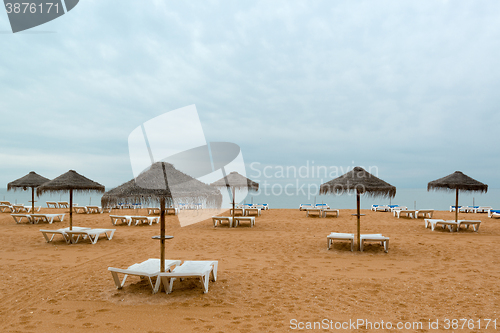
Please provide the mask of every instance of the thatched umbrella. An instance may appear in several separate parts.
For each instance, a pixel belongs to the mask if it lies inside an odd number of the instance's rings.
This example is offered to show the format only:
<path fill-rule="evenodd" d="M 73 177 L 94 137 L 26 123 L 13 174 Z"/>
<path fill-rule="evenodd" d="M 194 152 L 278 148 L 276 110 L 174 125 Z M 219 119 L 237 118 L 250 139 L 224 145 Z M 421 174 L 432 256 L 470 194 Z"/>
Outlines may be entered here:
<path fill-rule="evenodd" d="M 35 188 L 51 180 L 39 175 L 33 171 L 32 171 L 25 176 L 18 179 L 9 183 L 8 182 L 7 190 L 15 190 L 19 188 L 26 190 L 31 186 L 32 192 L 32 208 L 31 212 L 34 213 L 34 202 L 35 202 L 34 198 Z"/>
<path fill-rule="evenodd" d="M 232 213 L 232 217 L 234 220 L 235 201 L 235 190 L 240 189 L 247 188 L 248 191 L 258 191 L 259 187 L 259 184 L 245 177 L 234 171 L 227 175 L 224 174 L 224 177 L 211 184 L 213 186 L 220 188 L 224 188 L 231 189 L 232 193 L 232 206 L 233 210 Z"/>
<path fill-rule="evenodd" d="M 94 191 L 102 193 L 106 190 L 104 186 L 81 175 L 73 170 L 69 170 L 69 171 L 38 187 L 37 190 L 37 197 L 47 192 L 49 193 L 54 192 L 69 192 L 70 218 L 70 230 L 72 230 L 73 195 L 73 192 L 82 193 L 86 193 Z"/>
<path fill-rule="evenodd" d="M 220 207 L 222 201 L 222 197 L 219 190 L 201 182 L 194 178 L 174 168 L 173 164 L 162 162 L 156 162 L 134 179 L 127 182 L 107 192 L 102 196 L 101 203 L 103 207 L 107 206 L 111 206 L 123 201 L 146 204 L 159 201 L 160 203 L 160 240 L 161 272 L 165 271 L 164 263 L 165 259 L 165 209 L 167 203 L 170 207 L 176 199 L 191 202 L 197 202 L 204 201 L 207 206 L 216 207 Z"/>
<path fill-rule="evenodd" d="M 455 222 L 458 222 L 458 206 L 459 190 L 467 192 L 482 192 L 486 193 L 488 189 L 488 185 L 482 183 L 466 175 L 459 171 L 455 172 L 442 178 L 429 182 L 427 188 L 428 191 L 432 190 L 436 190 L 455 191 L 456 193 L 455 218 Z"/>
<path fill-rule="evenodd" d="M 323 184 L 320 187 L 320 194 L 325 194 L 334 193 L 341 194 L 345 192 L 349 193 L 355 191 L 357 198 L 357 214 L 352 214 L 357 216 L 357 232 L 358 252 L 360 249 L 360 215 L 360 194 L 366 194 L 374 197 L 379 196 L 393 198 L 396 194 L 396 187 L 395 187 L 376 177 L 360 167 L 355 167 L 353 170 L 341 176 Z"/>

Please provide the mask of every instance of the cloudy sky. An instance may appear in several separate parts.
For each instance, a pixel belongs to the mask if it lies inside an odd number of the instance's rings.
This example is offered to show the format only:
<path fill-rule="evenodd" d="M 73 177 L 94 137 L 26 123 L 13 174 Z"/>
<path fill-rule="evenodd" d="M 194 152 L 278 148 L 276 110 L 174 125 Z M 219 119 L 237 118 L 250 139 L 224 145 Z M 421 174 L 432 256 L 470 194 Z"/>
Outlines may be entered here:
<path fill-rule="evenodd" d="M 285 166 L 321 165 L 347 168 L 356 165 L 377 167 L 379 177 L 400 188 L 425 188 L 427 182 L 459 170 L 495 188 L 500 188 L 498 134 L 500 95 L 500 1 L 438 1 L 175 1 L 82 0 L 72 11 L 55 20 L 24 32 L 12 34 L 6 12 L 0 12 L 0 187 L 32 170 L 50 179 L 73 169 L 111 188 L 133 178 L 128 152 L 128 136 L 138 126 L 156 116 L 192 104 L 196 105 L 207 141 L 229 141 L 240 145 L 247 167 L 247 174 L 257 179 L 249 164 L 257 168 Z"/>

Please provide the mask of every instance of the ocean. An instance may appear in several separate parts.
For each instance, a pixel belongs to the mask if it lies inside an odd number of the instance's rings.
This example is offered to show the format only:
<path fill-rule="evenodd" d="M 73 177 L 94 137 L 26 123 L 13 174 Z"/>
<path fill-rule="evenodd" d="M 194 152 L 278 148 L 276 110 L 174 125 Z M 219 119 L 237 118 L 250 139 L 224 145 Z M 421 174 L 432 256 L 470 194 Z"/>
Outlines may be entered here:
<path fill-rule="evenodd" d="M 327 203 L 331 208 L 346 209 L 356 209 L 356 198 L 354 194 L 332 195 L 319 195 L 314 191 L 309 191 L 299 188 L 267 187 L 260 190 L 256 193 L 250 193 L 240 202 L 245 203 L 268 203 L 271 208 L 298 208 L 301 203 Z M 455 204 L 455 192 L 433 191 L 429 192 L 425 189 L 397 189 L 396 197 L 391 199 L 370 197 L 365 195 L 361 196 L 361 209 L 369 209 L 372 204 L 397 204 L 401 206 L 406 206 L 410 209 L 423 209 L 448 210 L 450 206 Z M 469 194 L 461 192 L 459 196 L 459 205 L 471 205 L 490 206 L 496 209 L 500 209 L 500 189 L 489 189 L 487 193 L 481 194 L 477 193 Z M 9 191 L 0 188 L 0 199 L 16 203 L 30 205 L 31 195 L 31 190 L 25 191 Z M 100 205 L 101 195 L 96 193 L 90 194 L 74 194 L 74 202 L 81 206 L 90 205 Z M 69 201 L 69 194 L 46 194 L 38 198 L 35 193 L 36 205 L 46 206 L 45 201 Z"/>

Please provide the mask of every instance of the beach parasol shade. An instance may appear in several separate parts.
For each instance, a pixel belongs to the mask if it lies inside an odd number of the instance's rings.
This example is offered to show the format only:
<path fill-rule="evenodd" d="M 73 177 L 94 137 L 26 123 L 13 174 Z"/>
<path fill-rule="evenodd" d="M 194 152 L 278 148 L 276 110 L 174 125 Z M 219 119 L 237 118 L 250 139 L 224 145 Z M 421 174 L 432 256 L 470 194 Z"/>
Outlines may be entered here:
<path fill-rule="evenodd" d="M 396 188 L 388 183 L 378 178 L 360 167 L 355 167 L 354 169 L 341 176 L 323 184 L 320 187 L 320 194 L 339 194 L 356 192 L 357 202 L 357 214 L 353 214 L 357 216 L 357 234 L 358 252 L 360 249 L 360 195 L 364 194 L 375 197 L 379 196 L 393 198 L 396 194 Z"/>
<path fill-rule="evenodd" d="M 105 191 L 105 187 L 98 183 L 87 178 L 73 170 L 69 170 L 69 171 L 38 187 L 37 190 L 37 197 L 45 193 L 64 192 L 69 192 L 70 202 L 70 230 L 72 230 L 73 195 L 73 192 L 82 193 L 94 192 L 99 192 L 103 193 Z"/>
<path fill-rule="evenodd" d="M 34 189 L 39 186 L 51 180 L 39 175 L 36 172 L 32 171 L 30 173 L 12 182 L 8 183 L 7 190 L 15 190 L 19 188 L 26 190 L 31 186 L 32 192 L 32 208 L 31 212 L 34 213 Z"/>
<path fill-rule="evenodd" d="M 136 178 L 129 181 L 105 193 L 100 200 L 103 207 L 108 207 L 124 201 L 135 203 L 142 203 L 146 204 L 159 201 L 160 203 L 160 254 L 161 272 L 165 271 L 164 263 L 165 259 L 165 210 L 166 202 L 170 207 L 176 199 L 193 203 L 198 202 L 205 202 L 208 207 L 221 207 L 222 197 L 219 190 L 195 179 L 174 168 L 172 164 L 164 162 L 156 162 L 143 172 Z"/>
<path fill-rule="evenodd" d="M 238 190 L 242 189 L 247 188 L 248 191 L 258 191 L 259 187 L 259 184 L 245 177 L 234 171 L 227 175 L 224 174 L 224 177 L 211 184 L 213 186 L 220 188 L 230 188 L 232 192 L 232 206 L 233 210 L 232 213 L 232 217 L 234 220 L 235 198 L 235 190 L 238 189 Z"/>
<path fill-rule="evenodd" d="M 449 175 L 439 179 L 429 182 L 427 188 L 428 191 L 433 190 L 456 191 L 455 219 L 455 221 L 458 222 L 458 203 L 459 191 L 472 192 L 484 192 L 486 193 L 488 189 L 488 185 L 482 183 L 464 174 L 460 171 L 456 171 Z"/>

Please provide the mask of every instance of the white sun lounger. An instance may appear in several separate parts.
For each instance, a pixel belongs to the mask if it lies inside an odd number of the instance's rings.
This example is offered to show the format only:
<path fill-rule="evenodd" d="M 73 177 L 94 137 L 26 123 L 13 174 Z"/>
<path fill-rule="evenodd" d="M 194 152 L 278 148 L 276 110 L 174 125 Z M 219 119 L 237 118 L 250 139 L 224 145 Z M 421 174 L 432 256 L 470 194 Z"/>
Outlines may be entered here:
<path fill-rule="evenodd" d="M 210 277 L 214 283 L 217 278 L 218 261 L 184 261 L 184 263 L 180 266 L 175 267 L 171 272 L 159 273 L 158 277 L 162 282 L 165 288 L 165 291 L 167 294 L 172 292 L 173 283 L 176 278 L 199 278 L 203 286 L 203 292 L 207 294 L 208 290 Z M 158 290 L 157 288 L 155 291 L 159 291 L 160 284 L 157 283 Z"/>
<path fill-rule="evenodd" d="M 148 215 L 160 215 L 160 208 L 147 208 Z"/>
<path fill-rule="evenodd" d="M 360 237 L 360 251 L 363 251 L 365 241 L 366 242 L 380 242 L 380 243 L 384 248 L 384 250 L 387 254 L 389 247 L 389 237 L 382 236 L 381 234 L 361 234 Z"/>
<path fill-rule="evenodd" d="M 25 206 L 25 210 L 26 209 L 28 213 L 30 213 L 32 209 L 32 206 Z M 40 206 L 35 206 L 34 209 L 35 212 L 39 212 L 40 211 L 42 207 Z"/>
<path fill-rule="evenodd" d="M 65 232 L 69 230 L 69 226 L 68 228 L 57 229 L 53 230 L 48 230 L 40 229 L 47 243 L 51 242 L 56 235 L 61 235 L 68 245 L 71 241 L 70 238 Z M 73 231 L 80 230 L 87 230 L 91 228 L 77 227 L 72 227 Z M 52 236 L 49 238 L 48 234 Z"/>
<path fill-rule="evenodd" d="M 73 208 L 73 211 L 78 214 L 87 214 L 88 212 L 87 207 L 83 206 L 77 206 Z"/>
<path fill-rule="evenodd" d="M 426 228 L 430 227 L 433 232 L 437 226 L 441 225 L 443 229 L 448 228 L 450 232 L 458 230 L 459 224 L 459 222 L 452 221 L 450 220 L 446 221 L 441 219 L 426 219 L 424 220 L 425 226 Z"/>
<path fill-rule="evenodd" d="M 322 217 L 326 218 L 328 214 L 333 214 L 336 216 L 334 217 L 339 217 L 339 210 L 337 209 L 322 209 Z"/>
<path fill-rule="evenodd" d="M 28 213 L 30 211 L 23 205 L 25 204 L 14 204 L 13 206 L 12 204 L 12 209 L 14 212 L 15 213 L 20 213 L 24 212 Z"/>
<path fill-rule="evenodd" d="M 73 230 L 66 229 L 65 233 L 67 234 L 69 239 L 72 244 L 76 244 L 80 238 L 84 239 L 88 238 L 91 242 L 91 244 L 96 244 L 98 240 L 100 235 L 104 235 L 108 240 L 112 239 L 116 229 L 102 229 L 98 228 L 94 229 L 85 229 L 87 228 L 77 229 L 73 228 Z"/>
<path fill-rule="evenodd" d="M 332 232 L 331 234 L 327 236 L 328 250 L 330 250 L 332 246 L 334 240 L 349 241 L 350 241 L 351 245 L 351 251 L 353 251 L 354 247 L 354 234 L 348 233 L 340 233 Z"/>
<path fill-rule="evenodd" d="M 168 215 L 178 215 L 179 210 L 177 209 L 179 208 L 175 208 L 169 207 L 171 208 L 165 208 L 165 214 Z"/>
<path fill-rule="evenodd" d="M 13 213 L 14 211 L 13 207 L 11 205 L 7 205 L 3 204 L 1 205 L 0 206 L 0 212 L 5 213 Z"/>
<path fill-rule="evenodd" d="M 0 205 L 4 205 L 11 206 L 11 203 L 8 201 L 0 201 Z"/>
<path fill-rule="evenodd" d="M 250 208 L 245 208 L 244 212 L 246 216 L 254 215 L 249 213 L 255 213 L 256 216 L 260 216 L 261 214 L 261 208 L 260 208 L 248 207 Z"/>
<path fill-rule="evenodd" d="M 159 223 L 159 216 L 130 216 L 131 220 L 131 223 L 135 225 L 142 224 L 147 224 L 151 225 L 156 222 L 157 223 Z"/>
<path fill-rule="evenodd" d="M 102 207 L 93 205 L 88 205 L 90 206 L 86 206 L 87 210 L 89 214 L 102 214 L 103 212 L 103 211 Z"/>
<path fill-rule="evenodd" d="M 122 269 L 110 267 L 107 268 L 111 273 L 117 289 L 122 289 L 129 275 L 139 276 L 141 279 L 147 277 L 154 293 L 156 293 L 160 289 L 161 283 L 161 279 L 157 276 L 160 272 L 160 259 L 149 259 L 141 263 L 137 263 L 130 266 L 126 269 Z M 181 264 L 181 260 L 165 260 L 165 270 L 170 271 L 173 266 L 177 266 Z M 121 282 L 117 273 L 124 274 L 124 278 Z M 157 277 L 156 281 L 156 283 L 153 283 L 152 278 Z"/>
<path fill-rule="evenodd" d="M 113 225 L 115 225 L 119 222 L 123 223 L 121 224 L 126 224 L 129 226 L 130 226 L 132 221 L 131 216 L 126 216 L 110 215 L 111 221 Z"/>
<path fill-rule="evenodd" d="M 306 217 L 309 217 L 313 213 L 317 213 L 319 218 L 320 217 L 322 216 L 322 208 L 318 208 L 314 207 L 312 208 L 306 208 Z"/>
<path fill-rule="evenodd" d="M 417 212 L 416 210 L 396 210 L 394 212 L 393 210 L 394 217 L 395 215 L 398 219 L 399 218 L 404 215 L 411 218 L 416 218 Z"/>
<path fill-rule="evenodd" d="M 67 202 L 57 202 L 58 206 L 58 208 L 69 208 L 69 203 Z"/>
<path fill-rule="evenodd" d="M 64 218 L 65 214 L 30 214 L 31 217 L 33 221 L 33 223 L 46 222 L 50 224 L 51 224 L 55 221 L 59 221 L 62 222 Z"/>
<path fill-rule="evenodd" d="M 492 212 L 494 213 L 491 213 L 489 217 L 492 218 L 500 218 L 500 213 Z"/>
<path fill-rule="evenodd" d="M 250 227 L 253 227 L 255 224 L 255 217 L 253 216 L 235 216 L 234 219 L 234 227 L 235 227 L 239 226 L 241 222 L 248 222 L 250 223 Z"/>
<path fill-rule="evenodd" d="M 458 223 L 457 231 L 459 231 L 461 226 L 464 225 L 468 230 L 469 226 L 472 226 L 474 231 L 477 232 L 481 223 L 481 221 L 479 220 L 459 220 Z"/>
<path fill-rule="evenodd" d="M 493 208 L 490 206 L 478 206 L 480 207 L 476 208 L 475 212 L 478 213 L 485 213 L 489 211 L 489 210 Z"/>
<path fill-rule="evenodd" d="M 311 204 L 300 204 L 299 209 L 300 211 L 304 210 L 308 208 L 312 208 L 314 206 Z"/>
<path fill-rule="evenodd" d="M 47 208 L 58 208 L 58 206 L 57 202 L 56 202 L 48 201 L 50 202 L 46 202 L 47 206 Z"/>
<path fill-rule="evenodd" d="M 420 217 L 432 219 L 434 211 L 434 209 L 421 209 L 416 212 L 416 218 Z"/>
<path fill-rule="evenodd" d="M 394 214 L 394 211 L 401 210 L 406 210 L 408 209 L 407 206 L 397 206 L 393 207 L 390 207 L 390 212 L 393 212 Z"/>
<path fill-rule="evenodd" d="M 237 216 L 237 215 L 240 216 L 244 216 L 245 214 L 245 208 L 235 208 L 234 211 L 234 215 Z M 233 216 L 233 210 L 232 207 L 229 211 L 229 215 Z"/>
<path fill-rule="evenodd" d="M 217 227 L 218 224 L 221 224 L 222 226 L 222 222 L 228 222 L 230 228 L 231 226 L 232 228 L 233 222 L 232 217 L 218 216 L 212 216 L 212 220 L 214 224 L 214 227 Z"/>
<path fill-rule="evenodd" d="M 28 220 L 25 222 L 30 223 L 32 223 L 32 220 L 30 215 L 28 214 L 11 214 L 11 215 L 14 219 L 17 224 L 19 224 L 23 222 L 23 218 L 24 219 Z"/>
<path fill-rule="evenodd" d="M 378 211 L 387 212 L 391 210 L 391 208 L 389 206 L 385 205 L 379 205 L 374 208 L 374 211 Z"/>

